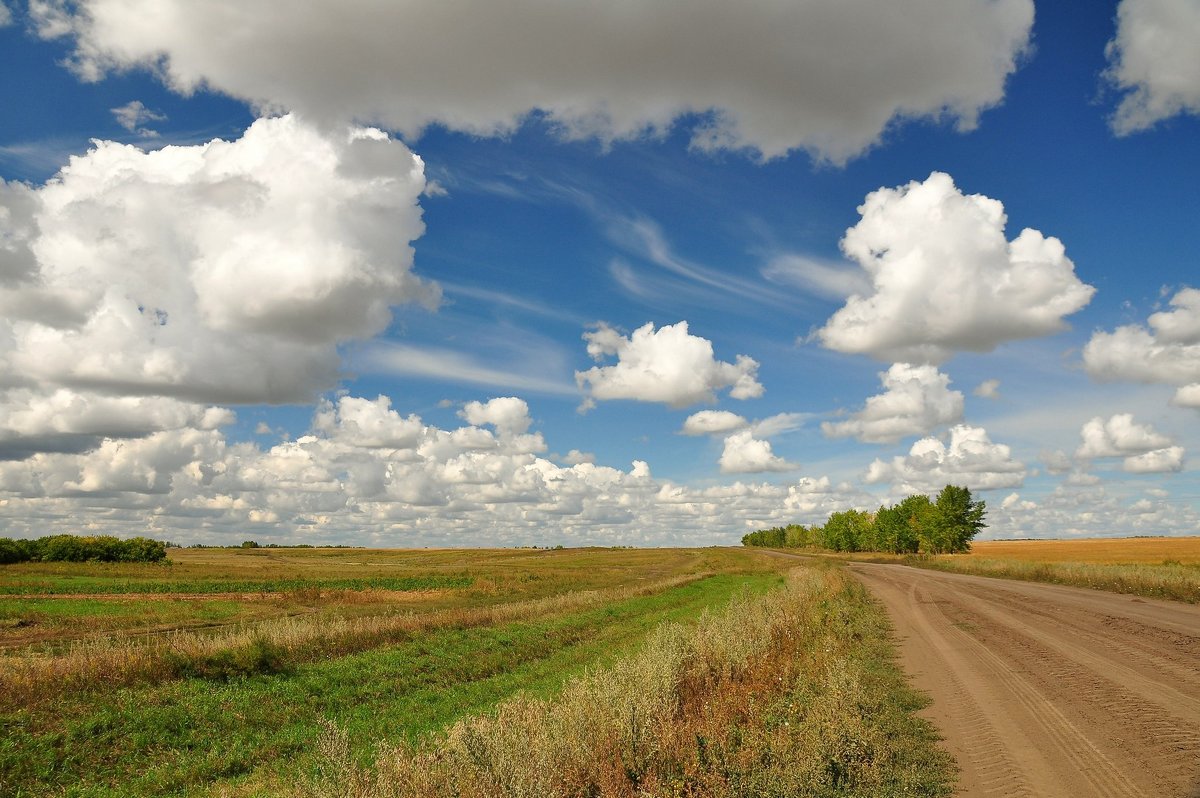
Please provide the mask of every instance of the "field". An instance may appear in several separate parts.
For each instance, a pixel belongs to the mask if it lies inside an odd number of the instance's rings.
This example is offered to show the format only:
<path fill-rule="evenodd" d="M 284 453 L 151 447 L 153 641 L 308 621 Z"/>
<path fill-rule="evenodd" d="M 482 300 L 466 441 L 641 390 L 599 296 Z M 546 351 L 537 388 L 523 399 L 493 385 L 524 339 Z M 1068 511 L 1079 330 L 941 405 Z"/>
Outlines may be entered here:
<path fill-rule="evenodd" d="M 167 565 L 18 563 L 0 571 L 0 795 L 135 796 L 298 795 L 362 781 L 370 774 L 378 794 L 391 794 L 374 761 L 384 745 L 419 752 L 438 749 L 459 724 L 507 710 L 511 702 L 554 702 L 570 679 L 619 669 L 669 630 L 712 629 L 709 619 L 735 601 L 739 619 L 778 603 L 795 563 L 744 549 L 660 550 L 481 550 L 250 549 L 246 550 L 171 550 Z M 881 757 L 855 778 L 894 785 L 897 775 L 879 762 L 929 761 L 918 780 L 940 795 L 949 772 L 928 731 L 911 714 L 919 700 L 898 687 L 880 616 L 850 584 L 827 588 L 821 607 L 874 630 L 868 650 L 814 663 L 798 650 L 786 659 L 815 677 L 858 660 L 864 674 L 852 687 L 888 705 L 879 722 L 913 726 L 897 752 L 878 742 Z M 765 632 L 757 651 L 734 647 L 741 660 L 706 665 L 727 681 L 731 668 L 761 681 L 767 659 L 779 664 L 778 639 Z M 746 716 L 746 729 L 762 727 L 775 721 L 756 711 Z M 759 701 L 793 686 L 775 683 L 758 691 Z M 713 737 L 714 749 L 733 755 L 738 745 Z M 697 763 L 691 750 L 693 778 L 716 778 Z M 830 634 L 828 620 L 803 635 Z M 837 769 L 835 781 L 848 789 L 850 776 Z M 633 795 L 630 786 L 601 794 Z"/>
<path fill-rule="evenodd" d="M 1193 603 L 1200 602 L 1200 537 L 1170 538 L 1159 537 L 1070 540 L 983 541 L 973 543 L 969 554 L 905 559 L 908 563 L 954 572 L 1063 584 Z"/>

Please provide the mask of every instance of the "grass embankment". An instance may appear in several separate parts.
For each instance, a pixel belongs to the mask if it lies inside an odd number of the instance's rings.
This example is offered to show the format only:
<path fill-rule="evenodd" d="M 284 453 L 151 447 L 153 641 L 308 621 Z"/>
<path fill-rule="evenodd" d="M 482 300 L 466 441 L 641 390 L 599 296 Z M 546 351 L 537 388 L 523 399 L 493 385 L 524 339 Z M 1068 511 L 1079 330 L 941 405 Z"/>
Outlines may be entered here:
<path fill-rule="evenodd" d="M 907 559 L 909 564 L 952 572 L 1084 587 L 1147 597 L 1195 603 L 1200 602 L 1200 537 L 1182 538 L 1140 538 L 1075 540 L 987 541 L 974 543 L 970 554 Z"/>
<path fill-rule="evenodd" d="M 366 758 L 379 740 L 416 739 L 464 714 L 483 711 L 519 689 L 540 697 L 554 694 L 564 678 L 587 665 L 630 650 L 661 621 L 696 619 L 706 607 L 722 605 L 741 590 L 761 592 L 780 582 L 778 574 L 764 572 L 695 578 L 688 576 L 667 577 L 655 585 L 548 598 L 459 612 L 493 613 L 474 626 L 465 620 L 409 631 L 386 645 L 326 660 L 286 664 L 284 671 L 222 679 L 184 678 L 162 684 L 76 694 L 60 692 L 28 708 L 12 707 L 0 716 L 0 794 L 81 796 L 196 795 L 276 795 L 299 782 L 312 767 L 312 755 L 323 720 L 338 722 L 360 743 L 354 754 Z"/>
<path fill-rule="evenodd" d="M 501 704 L 495 712 L 461 720 L 443 734 L 382 749 L 372 766 L 360 765 L 354 751 L 365 743 L 353 730 L 332 729 L 323 740 L 324 767 L 321 779 L 301 792 L 341 798 L 383 798 L 601 796 L 940 796 L 951 794 L 952 766 L 927 723 L 913 714 L 922 700 L 905 686 L 892 657 L 886 618 L 859 583 L 838 569 L 799 568 L 785 589 L 735 602 L 724 614 L 708 617 L 692 629 L 663 625 L 639 653 L 570 682 L 558 697 L 547 699 L 524 695 Z"/>

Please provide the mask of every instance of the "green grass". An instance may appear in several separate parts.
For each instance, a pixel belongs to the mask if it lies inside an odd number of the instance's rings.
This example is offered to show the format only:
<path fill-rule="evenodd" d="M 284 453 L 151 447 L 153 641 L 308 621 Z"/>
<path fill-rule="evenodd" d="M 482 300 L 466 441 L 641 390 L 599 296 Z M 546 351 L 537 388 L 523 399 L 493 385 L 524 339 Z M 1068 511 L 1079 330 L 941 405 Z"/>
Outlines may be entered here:
<path fill-rule="evenodd" d="M 264 580 L 224 579 L 179 580 L 109 578 L 71 575 L 12 579 L 0 585 L 0 595 L 127 594 L 201 594 L 224 593 L 278 593 L 309 590 L 384 590 L 405 592 L 470 588 L 475 580 L 469 575 L 430 575 L 395 577 L 282 579 Z"/>
<path fill-rule="evenodd" d="M 412 739 L 444 726 L 457 717 L 487 709 L 518 690 L 551 696 L 569 675 L 631 649 L 663 620 L 689 620 L 746 588 L 761 592 L 781 581 L 776 573 L 714 576 L 653 595 L 616 602 L 600 608 L 503 626 L 446 629 L 424 634 L 404 643 L 322 662 L 299 665 L 284 673 L 237 678 L 227 682 L 195 679 L 56 701 L 53 705 L 0 717 L 0 794 L 83 796 L 202 795 L 240 784 L 247 794 L 294 781 L 312 766 L 312 748 L 323 719 L 335 720 L 363 742 L 354 755 L 367 758 L 376 740 Z"/>

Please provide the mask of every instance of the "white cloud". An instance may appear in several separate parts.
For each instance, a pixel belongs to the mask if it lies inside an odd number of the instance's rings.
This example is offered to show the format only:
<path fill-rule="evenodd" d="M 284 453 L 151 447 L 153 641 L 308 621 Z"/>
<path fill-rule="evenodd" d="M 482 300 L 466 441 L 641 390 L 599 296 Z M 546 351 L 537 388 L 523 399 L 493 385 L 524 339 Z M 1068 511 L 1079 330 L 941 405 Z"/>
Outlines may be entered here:
<path fill-rule="evenodd" d="M 129 132 L 151 137 L 158 136 L 157 132 L 147 127 L 147 123 L 159 121 L 165 121 L 167 117 L 163 114 L 149 109 L 140 100 L 134 100 L 122 106 L 109 109 L 119 124 Z"/>
<path fill-rule="evenodd" d="M 996 399 L 1000 397 L 999 390 L 1001 382 L 997 379 L 988 379 L 979 384 L 973 391 L 973 395 L 983 398 L 992 399 Z"/>
<path fill-rule="evenodd" d="M 0 27 L 4 27 L 12 24 L 12 17 L 11 10 L 4 4 L 0 2 Z"/>
<path fill-rule="evenodd" d="M 437 303 L 438 290 L 411 275 L 412 241 L 424 232 L 417 200 L 424 185 L 422 162 L 400 142 L 366 128 L 325 135 L 291 117 L 258 120 L 236 141 L 169 147 L 153 152 L 111 142 L 97 142 L 86 155 L 74 157 L 51 182 L 33 191 L 32 221 L 25 190 L 0 193 L 0 251 L 5 259 L 0 288 L 0 367 L 47 386 L 224 403 L 304 401 L 335 383 L 339 366 L 338 343 L 377 334 L 390 322 L 390 305 L 406 302 Z"/>
<path fill-rule="evenodd" d="M 1200 5 L 1192 0 L 1123 0 L 1117 8 L 1117 34 L 1106 48 L 1109 64 L 1106 76 L 1118 89 L 1127 91 L 1111 120 L 1113 130 L 1120 136 L 1150 128 L 1161 121 L 1183 113 L 1200 114 L 1200 15 Z"/>
<path fill-rule="evenodd" d="M 1001 509 L 1008 511 L 1018 511 L 1029 512 L 1037 509 L 1038 505 L 1032 501 L 1022 500 L 1018 493 L 1014 492 L 1004 498 L 1001 503 Z"/>
<path fill-rule="evenodd" d="M 992 442 L 983 428 L 959 425 L 950 429 L 950 446 L 933 437 L 921 439 L 913 444 L 907 456 L 894 458 L 890 463 L 877 459 L 869 466 L 865 479 L 867 483 L 893 483 L 905 491 L 933 492 L 948 484 L 964 485 L 971 489 L 1011 488 L 1021 486 L 1026 474 L 1025 466 L 1012 458 L 1010 446 Z"/>
<path fill-rule="evenodd" d="M 682 434 L 691 436 L 708 435 L 720 435 L 740 430 L 749 426 L 749 421 L 743 417 L 729 411 L 717 410 L 703 410 L 691 415 L 685 420 L 681 430 Z"/>
<path fill-rule="evenodd" d="M 907 436 L 927 434 L 939 426 L 955 423 L 962 419 L 964 406 L 963 393 L 949 390 L 949 377 L 930 365 L 913 365 L 906 363 L 895 363 L 887 371 L 879 374 L 885 393 L 867 398 L 864 408 L 845 421 L 821 423 L 822 432 L 829 437 L 854 437 L 862 442 L 881 443 L 893 443 Z"/>
<path fill-rule="evenodd" d="M 41 452 L 84 452 L 96 449 L 106 439 L 130 439 L 144 437 L 159 431 L 192 428 L 208 430 L 234 422 L 234 414 L 228 410 L 159 397 L 115 397 L 81 393 L 61 388 L 46 394 L 27 388 L 14 388 L 5 393 L 0 408 L 0 459 L 15 459 Z"/>
<path fill-rule="evenodd" d="M 425 428 L 419 417 L 412 414 L 405 418 L 391 408 L 391 401 L 388 397 L 380 395 L 374 401 L 347 395 L 338 398 L 336 403 L 325 400 L 318 405 L 312 427 L 328 436 L 352 446 L 370 449 L 378 448 L 405 449 L 415 448 L 422 439 Z"/>
<path fill-rule="evenodd" d="M 460 413 L 461 417 L 476 426 L 487 424 L 492 425 L 501 435 L 519 435 L 525 433 L 532 423 L 527 403 L 518 397 L 496 397 L 485 403 L 474 401 L 467 403 Z"/>
<path fill-rule="evenodd" d="M 1082 309 L 1089 301 L 1095 289 L 1080 282 L 1060 240 L 1026 227 L 1012 242 L 1005 238 L 1006 217 L 1001 202 L 981 195 L 963 195 L 948 174 L 934 172 L 924 181 L 872 192 L 858 209 L 862 219 L 842 238 L 842 250 L 870 275 L 875 293 L 851 296 L 817 334 L 824 345 L 837 351 L 868 354 L 877 359 L 938 364 L 960 350 L 987 352 L 1006 341 L 1049 335 L 1066 328 L 1063 317 Z"/>
<path fill-rule="evenodd" d="M 1096 417 L 1085 423 L 1081 430 L 1082 444 L 1076 452 L 1076 457 L 1082 459 L 1126 456 L 1132 454 L 1139 454 L 1170 445 L 1170 439 L 1154 430 L 1152 426 L 1134 422 L 1132 414 L 1115 414 L 1106 421 L 1101 417 Z"/>
<path fill-rule="evenodd" d="M 1128 457 L 1123 462 L 1123 470 L 1132 473 L 1160 473 L 1177 472 L 1182 470 L 1185 452 L 1183 447 L 1175 445 Z"/>
<path fill-rule="evenodd" d="M 1200 383 L 1193 383 L 1188 385 L 1182 386 L 1177 390 L 1173 398 L 1174 404 L 1183 407 L 1200 408 Z"/>
<path fill-rule="evenodd" d="M 589 355 L 601 362 L 606 356 L 617 356 L 618 362 L 611 366 L 599 366 L 574 374 L 579 388 L 586 391 L 590 400 L 628 399 L 663 403 L 679 409 L 699 402 L 716 402 L 716 391 L 729 388 L 731 397 L 738 399 L 757 398 L 765 391 L 756 378 L 758 363 L 748 356 L 738 355 L 734 364 L 714 359 L 712 344 L 707 339 L 689 334 L 687 321 L 682 321 L 674 325 L 665 325 L 656 331 L 652 323 L 647 323 L 626 337 L 604 323 L 584 334 Z"/>
<path fill-rule="evenodd" d="M 1194 406 L 1200 390 L 1194 386 L 1200 383 L 1200 289 L 1185 288 L 1178 291 L 1169 301 L 1174 310 L 1152 313 L 1148 319 L 1149 329 L 1140 325 L 1124 325 L 1110 333 L 1101 331 L 1095 332 L 1083 351 L 1084 364 L 1090 376 L 1101 381 L 1125 380 L 1148 383 L 1162 383 L 1180 386 L 1173 401 L 1183 406 Z"/>
<path fill-rule="evenodd" d="M 723 451 L 719 461 L 721 473 L 746 473 L 777 472 L 795 470 L 801 467 L 774 455 L 769 441 L 754 438 L 752 430 L 742 430 L 725 438 Z"/>
<path fill-rule="evenodd" d="M 1139 424 L 1134 421 L 1132 414 L 1115 414 L 1107 420 L 1097 416 L 1085 423 L 1081 430 L 1082 443 L 1076 453 L 1076 457 L 1083 460 L 1102 458 L 1122 457 L 1124 470 L 1133 473 L 1158 473 L 1179 471 L 1182 467 L 1185 450 L 1147 424 Z"/>
<path fill-rule="evenodd" d="M 264 447 L 252 442 L 227 443 L 220 430 L 188 428 L 156 431 L 137 439 L 104 438 L 94 455 L 43 451 L 18 461 L 0 461 L 0 516 L 8 533 L 18 536 L 46 534 L 65 525 L 94 533 L 147 534 L 187 541 L 237 542 L 251 535 L 261 540 L 369 543 L 375 545 L 505 545 L 552 542 L 704 545 L 729 543 L 748 530 L 797 520 L 818 521 L 833 510 L 869 506 L 872 499 L 846 485 L 830 487 L 828 479 L 807 478 L 790 487 L 760 482 L 693 488 L 654 478 L 648 463 L 638 459 L 626 471 L 594 463 L 591 455 L 573 451 L 561 466 L 531 450 L 533 435 L 515 432 L 526 424 L 512 402 L 481 402 L 469 412 L 477 422 L 492 424 L 483 417 L 507 420 L 507 432 L 474 426 L 441 429 L 395 410 L 388 396 L 370 399 L 346 395 L 318 406 L 310 434 Z M 783 467 L 767 448 L 756 447 L 748 431 L 740 467 L 771 470 Z"/>
<path fill-rule="evenodd" d="M 570 466 L 595 463 L 596 457 L 595 453 L 586 452 L 576 449 L 571 449 L 566 455 L 561 458 L 564 464 Z"/>
<path fill-rule="evenodd" d="M 31 7 L 42 36 L 74 38 L 73 68 L 86 79 L 97 80 L 107 71 L 141 66 L 159 71 L 174 89 L 187 94 L 203 86 L 243 98 L 267 109 L 287 108 L 319 120 L 369 120 L 412 136 L 433 122 L 484 136 L 507 133 L 535 110 L 566 137 L 597 137 L 604 141 L 665 132 L 683 115 L 699 114 L 691 129 L 693 147 L 704 150 L 748 148 L 770 158 L 798 148 L 837 162 L 855 156 L 876 142 L 890 124 L 921 117 L 952 121 L 963 131 L 974 127 L 981 111 L 1002 101 L 1005 83 L 1028 45 L 1034 10 L 1031 0 L 908 0 L 886 4 L 837 0 L 787 4 L 678 0 L 630 6 L 529 0 L 448 4 L 431 0 L 412 2 L 309 3 L 289 10 L 285 25 L 274 5 L 219 0 L 198 4 L 181 0 L 42 0 Z"/>

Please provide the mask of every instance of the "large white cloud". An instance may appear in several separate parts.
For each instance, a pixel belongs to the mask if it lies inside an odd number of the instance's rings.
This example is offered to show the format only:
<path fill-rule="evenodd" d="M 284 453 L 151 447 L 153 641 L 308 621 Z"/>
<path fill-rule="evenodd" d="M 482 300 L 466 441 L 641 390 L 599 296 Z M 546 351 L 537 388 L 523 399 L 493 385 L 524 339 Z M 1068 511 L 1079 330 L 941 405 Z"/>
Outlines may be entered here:
<path fill-rule="evenodd" d="M 716 391 L 729 388 L 732 398 L 747 399 L 761 396 L 764 390 L 756 378 L 758 363 L 748 356 L 738 355 L 734 363 L 715 360 L 711 341 L 688 333 L 688 322 L 682 321 L 673 325 L 665 325 L 656 331 L 652 323 L 645 324 L 626 337 L 605 323 L 584 334 L 589 355 L 599 362 L 610 356 L 617 356 L 616 365 L 595 367 L 574 374 L 580 389 L 587 392 L 589 400 L 627 399 L 650 402 L 659 402 L 678 408 L 702 402 L 716 402 Z"/>
<path fill-rule="evenodd" d="M 1135 473 L 1158 473 L 1179 471 L 1182 467 L 1185 450 L 1147 424 L 1140 424 L 1134 421 L 1132 414 L 1116 414 L 1107 419 L 1096 417 L 1085 423 L 1081 430 L 1082 442 L 1075 455 L 1083 461 L 1098 458 L 1124 458 L 1123 465 L 1124 470 Z"/>
<path fill-rule="evenodd" d="M 828 437 L 854 437 L 863 442 L 880 443 L 893 443 L 906 436 L 927 434 L 939 426 L 955 423 L 962 419 L 964 407 L 963 393 L 949 389 L 949 377 L 930 365 L 913 365 L 905 363 L 897 363 L 879 375 L 886 392 L 868 398 L 864 408 L 844 421 L 824 422 L 820 427 Z"/>
<path fill-rule="evenodd" d="M 1175 396 L 1175 402 L 1183 406 L 1200 406 L 1200 290 L 1184 287 L 1169 300 L 1173 310 L 1156 312 L 1148 317 L 1149 329 L 1140 325 L 1124 325 L 1110 333 L 1101 331 L 1095 332 L 1083 351 L 1083 358 L 1086 369 L 1093 378 L 1106 381 L 1123 380 L 1180 386 Z"/>
<path fill-rule="evenodd" d="M 73 36 L 75 70 L 92 80 L 109 70 L 140 66 L 156 69 L 179 92 L 209 87 L 272 109 L 283 107 L 322 120 L 364 120 L 414 135 L 432 122 L 482 135 L 512 131 L 529 112 L 540 112 L 565 135 L 618 139 L 665 130 L 689 114 L 694 148 L 751 148 L 770 158 L 799 147 L 838 162 L 864 151 L 895 121 L 925 117 L 953 120 L 961 130 L 973 128 L 981 111 L 1002 101 L 1005 83 L 1028 44 L 1034 10 L 1032 0 L 905 0 L 882 5 L 865 0 L 794 3 L 690 0 L 634 4 L 540 0 L 444 3 L 437 0 L 304 3 L 281 12 L 277 5 L 259 0 L 79 0 L 35 0 L 31 6 L 43 37 Z"/>
<path fill-rule="evenodd" d="M 841 239 L 842 250 L 870 275 L 874 293 L 851 296 L 817 334 L 824 345 L 837 351 L 868 354 L 878 359 L 919 363 L 940 363 L 959 350 L 986 352 L 1007 341 L 1048 335 L 1066 328 L 1063 318 L 1088 304 L 1095 289 L 1080 282 L 1060 240 L 1026 227 L 1012 242 L 1005 236 L 1006 216 L 1001 202 L 981 195 L 963 195 L 948 174 L 934 172 L 924 181 L 872 192 L 858 209 L 862 219 Z"/>
<path fill-rule="evenodd" d="M 907 456 L 894 458 L 890 463 L 877 459 L 869 467 L 865 480 L 869 483 L 893 483 L 905 491 L 933 492 L 948 484 L 964 485 L 971 489 L 1012 488 L 1022 486 L 1026 473 L 1025 465 L 1013 459 L 1010 446 L 992 442 L 984 428 L 959 425 L 951 428 L 949 446 L 932 436 L 914 442 Z"/>
<path fill-rule="evenodd" d="M 1114 132 L 1123 135 L 1146 129 L 1165 119 L 1184 113 L 1200 114 L 1200 9 L 1200 5 L 1192 0 L 1122 0 L 1117 11 L 1117 32 L 1106 48 L 1109 61 L 1108 78 L 1118 88 L 1127 91 L 1111 121 Z"/>
<path fill-rule="evenodd" d="M 790 471 L 798 469 L 799 465 L 774 455 L 769 441 L 756 438 L 751 430 L 742 430 L 726 437 L 724 441 L 723 451 L 719 460 L 721 473 L 752 473 Z"/>
<path fill-rule="evenodd" d="M 121 397 L 93 395 L 60 388 L 47 394 L 28 388 L 15 388 L 4 393 L 0 408 L 0 459 L 19 459 L 38 452 L 84 452 L 97 448 L 106 439 L 140 438 L 158 431 L 192 428 L 208 430 L 231 423 L 235 416 L 229 410 L 160 397 Z"/>
<path fill-rule="evenodd" d="M 258 120 L 237 141 L 166 147 L 153 153 L 113 142 L 97 142 L 86 155 L 75 157 L 49 183 L 35 189 L 8 184 L 0 197 L 0 368 L 42 385 L 209 402 L 303 402 L 336 383 L 339 342 L 375 335 L 390 321 L 390 305 L 414 301 L 436 304 L 438 291 L 413 276 L 411 242 L 424 231 L 417 201 L 424 185 L 423 163 L 402 144 L 371 128 L 322 133 L 290 116 Z"/>

